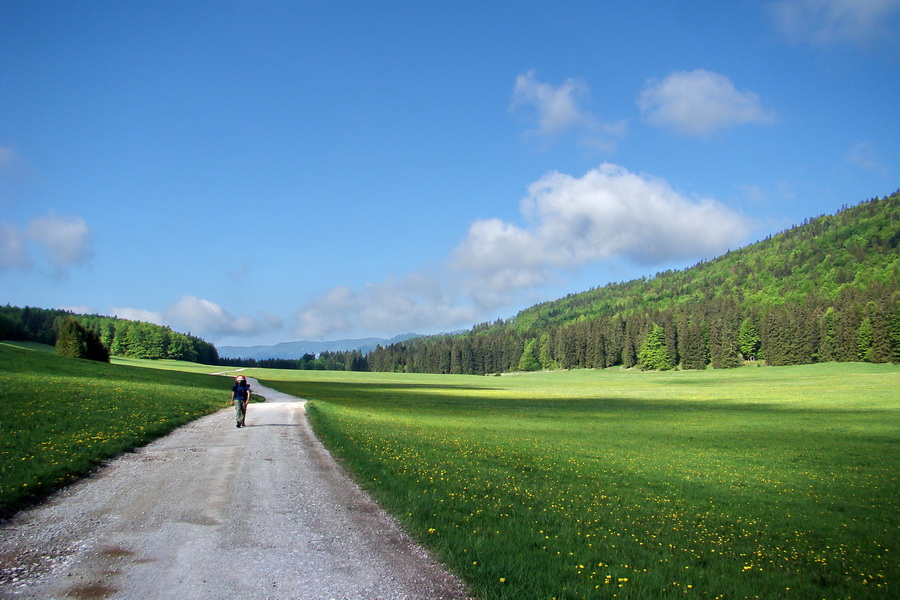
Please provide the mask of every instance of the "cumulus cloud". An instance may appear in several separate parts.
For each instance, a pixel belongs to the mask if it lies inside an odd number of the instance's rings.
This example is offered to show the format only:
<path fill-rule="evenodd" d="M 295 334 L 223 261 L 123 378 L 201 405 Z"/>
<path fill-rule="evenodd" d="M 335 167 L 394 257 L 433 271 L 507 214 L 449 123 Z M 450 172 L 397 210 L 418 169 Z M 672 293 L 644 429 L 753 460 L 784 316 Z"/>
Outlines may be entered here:
<path fill-rule="evenodd" d="M 217 303 L 185 294 L 177 301 L 169 305 L 161 312 L 136 308 L 112 307 L 108 313 L 121 318 L 170 326 L 176 331 L 189 332 L 198 336 L 215 338 L 229 336 L 260 335 L 283 327 L 283 320 L 261 312 L 259 318 L 244 316 L 235 317 Z"/>
<path fill-rule="evenodd" d="M 471 276 L 468 281 L 470 293 L 489 303 L 492 296 L 546 284 L 559 269 L 574 269 L 594 262 L 620 258 L 647 265 L 711 255 L 741 244 L 748 232 L 748 224 L 745 218 L 712 199 L 690 199 L 678 193 L 664 180 L 630 172 L 618 165 L 604 164 L 579 178 L 556 172 L 547 175 L 530 186 L 521 208 L 528 225 L 520 226 L 496 220 L 478 221 L 471 226 L 467 237 L 454 253 L 454 265 Z"/>
<path fill-rule="evenodd" d="M 68 268 L 88 262 L 93 253 L 89 226 L 81 217 L 66 218 L 52 214 L 31 220 L 23 230 L 10 223 L 0 223 L 0 269 L 27 268 L 34 264 L 29 247 L 33 245 L 41 249 L 55 269 L 58 274 L 62 274 Z"/>
<path fill-rule="evenodd" d="M 94 310 L 90 306 L 86 305 L 61 305 L 56 308 L 78 314 L 94 314 Z"/>
<path fill-rule="evenodd" d="M 89 228 L 83 219 L 79 217 L 68 219 L 51 214 L 45 217 L 30 220 L 26 232 L 28 238 L 37 242 L 47 254 L 54 266 L 60 271 L 70 266 L 86 262 L 92 254 Z"/>
<path fill-rule="evenodd" d="M 111 307 L 110 314 L 119 318 L 129 320 L 145 322 L 161 325 L 165 324 L 162 313 L 142 309 L 118 307 Z"/>
<path fill-rule="evenodd" d="M 717 130 L 745 123 L 771 123 L 774 117 L 763 108 L 757 95 L 749 91 L 738 91 L 730 79 L 723 75 L 701 69 L 691 71 L 675 71 L 660 81 L 650 80 L 636 100 L 646 122 L 656 126 L 670 127 L 686 135 L 707 135 Z"/>
<path fill-rule="evenodd" d="M 581 102 L 588 94 L 587 86 L 583 82 L 573 79 L 568 79 L 558 87 L 538 81 L 533 70 L 517 77 L 514 88 L 513 107 L 530 106 L 536 111 L 538 131 L 545 135 L 555 135 L 575 126 L 581 125 L 592 120 L 591 114 L 581 107 Z"/>
<path fill-rule="evenodd" d="M 614 138 L 622 136 L 626 127 L 625 121 L 615 123 L 604 123 L 582 105 L 589 99 L 589 88 L 583 81 L 571 78 L 556 86 L 539 81 L 532 70 L 518 76 L 514 86 L 511 110 L 529 110 L 536 123 L 536 127 L 528 133 L 550 140 L 570 131 L 577 131 L 582 143 L 610 149 L 614 146 Z"/>
<path fill-rule="evenodd" d="M 362 290 L 355 291 L 345 286 L 335 287 L 320 298 L 310 302 L 297 312 L 297 334 L 304 338 L 321 339 L 339 334 L 363 331 L 381 335 L 391 335 L 401 332 L 444 327 L 455 327 L 462 323 L 473 323 L 478 314 L 474 307 L 449 292 L 437 277 L 414 274 L 401 279 L 389 279 L 379 283 L 366 285 Z"/>
<path fill-rule="evenodd" d="M 806 42 L 816 45 L 829 45 L 839 43 L 848 43 L 861 44 L 888 34 L 897 22 L 897 17 L 900 12 L 900 0 L 783 0 L 770 4 L 769 9 L 777 28 L 793 42 Z"/>
<path fill-rule="evenodd" d="M 33 262 L 27 248 L 26 235 L 12 224 L 0 222 L 0 270 L 16 268 L 28 268 Z"/>
<path fill-rule="evenodd" d="M 604 164 L 579 178 L 554 172 L 533 183 L 521 203 L 522 225 L 495 219 L 476 220 L 442 269 L 431 269 L 428 276 L 416 275 L 367 285 L 361 291 L 339 286 L 300 309 L 297 314 L 298 334 L 314 339 L 362 330 L 386 334 L 415 330 L 469 326 L 488 317 L 496 309 L 518 302 L 525 295 L 588 265 L 605 261 L 624 260 L 649 266 L 674 261 L 709 257 L 744 244 L 749 228 L 748 219 L 711 199 L 685 197 L 660 178 L 632 173 L 618 165 Z"/>
<path fill-rule="evenodd" d="M 225 335 L 235 335 L 259 333 L 260 325 L 255 319 L 248 317 L 234 317 L 219 305 L 211 301 L 188 295 L 185 295 L 178 301 L 166 308 L 164 315 L 165 320 L 175 329 L 206 335 L 218 336 Z"/>

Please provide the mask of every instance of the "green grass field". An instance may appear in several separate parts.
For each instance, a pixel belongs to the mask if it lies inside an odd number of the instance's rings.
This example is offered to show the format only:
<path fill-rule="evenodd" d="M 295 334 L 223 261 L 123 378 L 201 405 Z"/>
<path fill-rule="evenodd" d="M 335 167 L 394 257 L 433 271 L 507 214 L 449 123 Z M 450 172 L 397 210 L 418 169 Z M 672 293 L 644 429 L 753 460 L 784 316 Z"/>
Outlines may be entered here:
<path fill-rule="evenodd" d="M 275 388 L 312 399 L 308 408 L 317 432 L 373 495 L 471 585 L 478 598 L 895 598 L 900 574 L 900 369 L 890 365 L 829 364 L 696 372 L 581 371 L 489 377 L 250 371 Z"/>
<path fill-rule="evenodd" d="M 898 593 L 900 538 L 900 369 L 891 365 L 829 364 L 814 366 L 694 372 L 580 371 L 487 377 L 255 370 L 244 371 L 273 387 L 310 399 L 309 414 L 319 435 L 375 497 L 470 585 L 479 598 L 894 598 Z M 60 358 L 46 347 L 15 348 L 0 343 L 0 513 L 5 515 L 88 472 L 104 459 L 144 443 L 200 415 L 227 405 L 231 379 L 200 374 L 215 368 L 176 362 L 118 360 L 112 365 Z"/>
<path fill-rule="evenodd" d="M 231 381 L 224 377 L 154 370 L 59 357 L 49 347 L 32 344 L 0 344 L 0 510 L 0 517 L 8 516 L 15 510 L 48 494 L 89 471 L 103 460 L 148 442 L 195 418 L 226 406 L 229 400 Z M 182 368 L 191 369 L 190 365 L 182 362 Z"/>

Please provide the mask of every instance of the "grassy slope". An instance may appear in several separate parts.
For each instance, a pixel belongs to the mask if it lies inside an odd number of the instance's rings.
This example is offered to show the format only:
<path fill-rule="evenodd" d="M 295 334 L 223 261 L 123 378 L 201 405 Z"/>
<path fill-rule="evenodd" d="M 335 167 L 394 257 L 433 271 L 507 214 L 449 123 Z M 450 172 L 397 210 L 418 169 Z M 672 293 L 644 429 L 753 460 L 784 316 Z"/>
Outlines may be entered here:
<path fill-rule="evenodd" d="M 150 441 L 193 419 L 225 406 L 229 396 L 230 381 L 226 378 L 170 371 L 163 372 L 59 357 L 40 345 L 30 345 L 26 348 L 0 343 L 0 406 L 4 407 L 0 415 L 0 516 L 7 516 L 21 506 L 43 497 L 87 472 L 103 460 Z"/>
<path fill-rule="evenodd" d="M 747 368 L 730 371 L 654 373 L 577 371 L 494 378 L 335 373 L 269 373 L 301 381 L 266 383 L 315 400 L 309 408 L 317 431 L 375 495 L 470 583 L 481 598 L 622 598 L 715 597 L 886 598 L 896 593 L 900 487 L 896 466 L 900 457 L 900 371 L 894 366 L 826 364 L 801 367 Z"/>

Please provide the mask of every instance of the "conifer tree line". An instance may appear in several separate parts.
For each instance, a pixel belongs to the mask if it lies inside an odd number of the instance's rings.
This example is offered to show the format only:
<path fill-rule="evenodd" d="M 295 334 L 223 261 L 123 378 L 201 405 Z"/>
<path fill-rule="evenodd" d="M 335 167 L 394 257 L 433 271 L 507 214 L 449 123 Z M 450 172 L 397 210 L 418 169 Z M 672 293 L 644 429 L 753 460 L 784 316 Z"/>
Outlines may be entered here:
<path fill-rule="evenodd" d="M 763 361 L 772 366 L 834 361 L 900 362 L 900 192 L 886 198 L 873 199 L 831 215 L 823 215 L 757 243 L 682 271 L 667 271 L 650 278 L 612 284 L 526 309 L 510 320 L 482 324 L 463 334 L 425 337 L 378 348 L 367 356 L 371 370 L 439 373 L 488 374 L 519 370 L 623 367 L 700 369 L 737 367 L 748 361 Z"/>
<path fill-rule="evenodd" d="M 106 361 L 110 355 L 150 359 L 174 359 L 215 365 L 219 359 L 215 346 L 193 335 L 175 332 L 171 328 L 154 324 L 97 315 L 76 315 L 68 311 L 23 307 L 0 306 L 0 340 L 31 341 L 57 346 L 57 351 L 65 355 L 104 360 L 100 347 L 106 352 Z"/>
<path fill-rule="evenodd" d="M 59 355 L 109 362 L 110 355 L 149 359 L 167 359 L 182 360 L 212 365 L 285 369 L 369 371 L 367 359 L 360 350 L 346 351 L 327 351 L 317 355 L 307 354 L 298 359 L 261 359 L 220 357 L 214 345 L 190 334 L 181 334 L 167 327 L 148 323 L 95 315 L 78 315 L 62 310 L 52 310 L 29 307 L 0 306 L 0 340 L 31 341 L 55 346 Z"/>
<path fill-rule="evenodd" d="M 351 351 L 325 351 L 317 355 L 308 353 L 297 359 L 276 358 L 264 359 L 220 357 L 217 364 L 224 366 L 237 366 L 251 368 L 257 367 L 262 368 L 308 370 L 364 371 L 369 371 L 367 359 L 358 349 Z"/>

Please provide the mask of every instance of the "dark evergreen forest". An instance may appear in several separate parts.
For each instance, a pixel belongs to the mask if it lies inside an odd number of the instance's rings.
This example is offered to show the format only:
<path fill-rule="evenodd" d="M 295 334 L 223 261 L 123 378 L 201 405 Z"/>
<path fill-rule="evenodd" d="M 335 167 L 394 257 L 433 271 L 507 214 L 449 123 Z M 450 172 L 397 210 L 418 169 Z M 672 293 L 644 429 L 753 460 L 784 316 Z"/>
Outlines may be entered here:
<path fill-rule="evenodd" d="M 168 327 L 153 324 L 97 315 L 76 315 L 67 311 L 27 307 L 22 308 L 0 305 L 0 340 L 32 341 L 56 346 L 59 334 L 70 324 L 70 317 L 100 342 L 110 355 L 150 359 L 173 359 L 212 364 L 217 364 L 219 357 L 214 345 L 195 336 L 176 332 Z"/>
<path fill-rule="evenodd" d="M 772 366 L 838 361 L 900 362 L 900 192 L 810 220 L 762 241 L 684 270 L 662 272 L 653 277 L 612 284 L 532 307 L 507 320 L 481 324 L 462 334 L 425 337 L 378 348 L 367 356 L 371 370 L 471 374 L 488 374 L 520 370 L 623 367 L 700 369 L 737 367 L 748 361 L 763 361 Z"/>
<path fill-rule="evenodd" d="M 220 357 L 217 364 L 227 366 L 256 367 L 262 368 L 308 370 L 330 370 L 369 371 L 367 359 L 358 349 L 351 351 L 326 351 L 316 355 L 308 353 L 297 359 L 272 358 L 268 359 L 236 358 Z"/>

